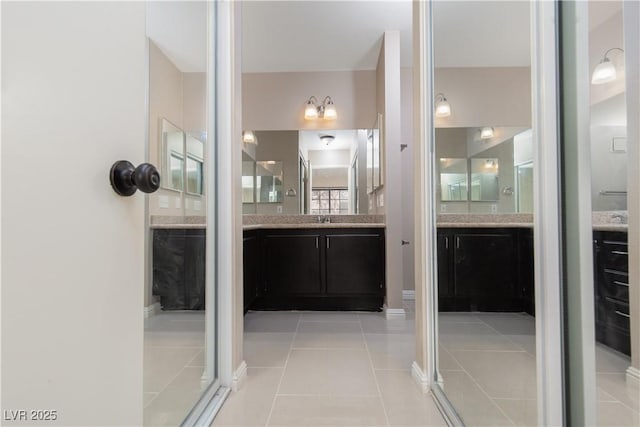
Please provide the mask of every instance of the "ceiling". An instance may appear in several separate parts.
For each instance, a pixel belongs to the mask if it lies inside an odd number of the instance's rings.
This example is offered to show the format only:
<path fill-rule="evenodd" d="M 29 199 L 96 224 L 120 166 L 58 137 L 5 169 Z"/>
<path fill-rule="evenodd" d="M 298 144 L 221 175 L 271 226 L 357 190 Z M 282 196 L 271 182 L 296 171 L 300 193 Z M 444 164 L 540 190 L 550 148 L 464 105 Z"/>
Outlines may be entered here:
<path fill-rule="evenodd" d="M 407 0 L 382 1 L 245 1 L 241 2 L 242 22 L 242 56 L 243 72 L 323 71 L 375 69 L 384 30 L 400 30 L 402 67 L 412 66 L 412 2 Z M 436 67 L 449 67 L 528 66 L 530 61 L 529 48 L 529 2 L 525 0 L 509 1 L 455 1 L 434 1 L 434 47 Z M 152 1 L 147 3 L 147 34 L 182 72 L 203 72 L 206 67 L 206 3 L 201 1 Z M 605 4 L 601 7 L 608 11 L 611 7 Z"/>
<path fill-rule="evenodd" d="M 299 144 L 301 149 L 310 151 L 319 150 L 348 150 L 355 146 L 357 142 L 357 130 L 301 130 L 299 134 Z M 336 137 L 328 146 L 320 138 L 321 135 L 331 135 Z"/>

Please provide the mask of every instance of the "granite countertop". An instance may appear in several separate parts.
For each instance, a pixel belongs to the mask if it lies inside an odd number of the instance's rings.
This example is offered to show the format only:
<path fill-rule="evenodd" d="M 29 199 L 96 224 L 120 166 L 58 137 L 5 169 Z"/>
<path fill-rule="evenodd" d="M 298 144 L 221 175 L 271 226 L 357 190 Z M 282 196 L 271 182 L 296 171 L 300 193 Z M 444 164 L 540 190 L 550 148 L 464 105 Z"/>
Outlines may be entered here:
<path fill-rule="evenodd" d="M 266 229 L 307 229 L 330 228 L 385 228 L 385 223 L 298 223 L 296 224 L 248 224 L 243 225 L 243 230 Z"/>
<path fill-rule="evenodd" d="M 439 214 L 436 219 L 437 227 L 448 228 L 529 228 L 533 226 L 533 214 Z"/>

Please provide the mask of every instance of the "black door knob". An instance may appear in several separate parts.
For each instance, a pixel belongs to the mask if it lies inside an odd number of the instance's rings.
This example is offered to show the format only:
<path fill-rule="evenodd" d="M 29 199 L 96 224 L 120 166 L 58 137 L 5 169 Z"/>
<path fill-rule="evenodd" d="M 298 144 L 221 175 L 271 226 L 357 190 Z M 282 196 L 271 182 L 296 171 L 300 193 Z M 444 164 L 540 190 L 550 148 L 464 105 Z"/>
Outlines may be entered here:
<path fill-rule="evenodd" d="M 136 167 L 128 161 L 122 160 L 114 163 L 110 171 L 110 179 L 111 185 L 116 193 L 122 196 L 132 196 L 138 188 L 143 192 L 148 193 L 152 193 L 159 189 L 160 183 L 160 175 L 155 166 L 149 163 L 143 163 Z"/>

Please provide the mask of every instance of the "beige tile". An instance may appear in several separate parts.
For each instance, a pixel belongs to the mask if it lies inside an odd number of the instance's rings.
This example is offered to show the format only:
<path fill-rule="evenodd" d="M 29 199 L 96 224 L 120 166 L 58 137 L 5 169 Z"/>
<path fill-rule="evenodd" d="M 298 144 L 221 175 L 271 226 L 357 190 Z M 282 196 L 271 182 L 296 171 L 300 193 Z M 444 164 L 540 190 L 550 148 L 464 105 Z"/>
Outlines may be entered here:
<path fill-rule="evenodd" d="M 308 395 L 312 394 L 374 396 L 378 394 L 367 350 L 349 349 L 326 349 L 310 350 L 295 349 L 291 351 L 278 394 L 289 394 Z"/>
<path fill-rule="evenodd" d="M 151 392 L 144 392 L 143 395 L 143 407 L 146 407 L 158 394 L 159 393 Z"/>
<path fill-rule="evenodd" d="M 598 416 L 598 426 L 623 426 L 636 427 L 640 425 L 640 417 L 639 413 L 618 402 L 598 402 L 597 406 Z"/>
<path fill-rule="evenodd" d="M 365 337 L 373 365 L 374 369 L 391 369 L 410 370 L 412 364 L 415 359 L 415 334 L 366 334 Z"/>
<path fill-rule="evenodd" d="M 203 332 L 198 331 L 194 332 L 184 331 L 173 331 L 153 332 L 145 331 L 144 336 L 144 347 L 196 347 L 203 348 L 205 344 L 205 336 Z"/>
<path fill-rule="evenodd" d="M 537 417 L 537 400 L 533 399 L 528 399 L 524 400 L 520 399 L 493 399 L 494 401 L 515 424 L 517 426 L 533 427 L 538 426 Z"/>
<path fill-rule="evenodd" d="M 294 333 L 260 333 L 246 332 L 244 335 L 244 349 L 243 353 L 245 361 L 249 367 L 284 367 L 294 335 Z"/>
<path fill-rule="evenodd" d="M 442 372 L 443 380 L 443 390 L 466 425 L 473 426 L 486 426 L 513 425 L 511 421 L 507 418 L 495 403 L 482 392 L 482 391 L 464 371 L 448 371 Z"/>
<path fill-rule="evenodd" d="M 247 332 L 267 332 L 278 333 L 295 332 L 297 328 L 298 322 L 301 316 L 300 312 L 274 311 L 256 311 L 254 312 L 248 312 L 244 317 L 244 330 Z"/>
<path fill-rule="evenodd" d="M 451 312 L 439 312 L 438 315 L 439 323 L 482 323 L 473 313 Z"/>
<path fill-rule="evenodd" d="M 493 328 L 503 335 L 535 335 L 535 319 L 534 317 L 524 313 L 476 313 L 476 315 L 479 319 Z"/>
<path fill-rule="evenodd" d="M 523 350 L 535 357 L 536 353 L 536 339 L 535 335 L 505 335 L 505 337 L 514 343 Z"/>
<path fill-rule="evenodd" d="M 415 319 L 386 319 L 384 313 L 361 313 L 359 315 L 360 321 L 362 325 L 362 329 L 365 334 L 385 333 L 388 334 L 399 333 L 404 334 L 411 333 L 415 333 Z"/>
<path fill-rule="evenodd" d="M 452 355 L 464 369 L 491 398 L 536 399 L 536 364 L 535 359 L 525 352 L 477 351 L 451 351 Z"/>
<path fill-rule="evenodd" d="M 173 426 L 178 425 L 182 422 L 193 406 L 195 401 L 201 396 L 201 377 L 203 372 L 202 368 L 184 368 L 180 373 L 148 406 L 144 408 L 144 426 Z"/>
<path fill-rule="evenodd" d="M 144 363 L 143 368 L 144 388 L 144 392 L 159 392 L 163 390 L 197 354 L 202 349 L 190 347 L 148 347 L 144 349 Z"/>
<path fill-rule="evenodd" d="M 430 394 L 423 394 L 413 380 L 409 371 L 387 370 L 376 370 L 376 376 L 389 422 L 391 426 L 445 426 L 447 425 L 434 403 Z"/>
<path fill-rule="evenodd" d="M 439 325 L 439 332 L 441 336 L 470 335 L 500 335 L 497 331 L 485 323 L 479 322 L 444 322 Z"/>
<path fill-rule="evenodd" d="M 460 365 L 442 345 L 439 345 L 438 361 L 439 371 L 460 371 L 463 369 Z"/>
<path fill-rule="evenodd" d="M 365 344 L 364 339 L 359 322 L 336 322 L 338 321 L 312 322 L 302 321 L 300 323 L 292 345 L 293 348 L 356 348 L 365 349 Z"/>
<path fill-rule="evenodd" d="M 601 373 L 625 373 L 627 368 L 630 366 L 630 358 L 627 356 L 601 344 L 596 343 L 596 372 Z"/>
<path fill-rule="evenodd" d="M 359 322 L 358 313 L 356 312 L 346 312 L 340 311 L 336 312 L 334 311 L 320 312 L 314 311 L 312 312 L 302 312 L 302 316 L 301 320 L 304 322 Z"/>
<path fill-rule="evenodd" d="M 455 334 L 451 335 L 445 334 L 439 334 L 439 343 L 449 351 L 460 350 L 476 350 L 480 351 L 484 350 L 497 351 L 522 351 L 523 349 L 503 335 L 495 334 L 470 334 L 466 335 L 460 334 Z"/>
<path fill-rule="evenodd" d="M 188 364 L 187 366 L 192 367 L 203 367 L 205 366 L 205 362 L 204 357 L 205 359 L 205 352 L 202 348 Z"/>
<path fill-rule="evenodd" d="M 626 373 L 596 373 L 596 382 L 598 387 L 603 389 L 607 393 L 614 397 L 622 403 L 636 411 L 640 411 L 640 392 L 638 386 L 626 381 Z"/>
<path fill-rule="evenodd" d="M 283 396 L 279 395 L 276 399 L 272 414 L 267 426 L 290 426 L 294 427 L 315 426 L 387 426 L 385 415 L 379 397 L 341 396 Z"/>
<path fill-rule="evenodd" d="M 242 388 L 236 392 L 232 392 L 225 402 L 219 413 L 217 414 L 212 426 L 265 426 L 274 400 L 276 391 L 283 372 L 282 368 L 249 368 L 246 381 Z"/>

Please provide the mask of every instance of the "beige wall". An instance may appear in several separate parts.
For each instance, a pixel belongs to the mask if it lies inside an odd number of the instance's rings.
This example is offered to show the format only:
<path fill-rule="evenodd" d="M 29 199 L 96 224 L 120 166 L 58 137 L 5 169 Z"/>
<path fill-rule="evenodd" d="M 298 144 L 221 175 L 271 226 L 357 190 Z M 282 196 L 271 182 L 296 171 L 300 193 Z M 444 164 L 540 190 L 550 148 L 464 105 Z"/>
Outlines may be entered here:
<path fill-rule="evenodd" d="M 375 71 L 360 71 L 308 72 L 268 73 L 243 73 L 242 78 L 242 100 L 243 106 L 242 125 L 244 129 L 259 130 L 339 129 L 355 129 L 372 128 L 376 118 L 375 103 Z M 331 96 L 337 109 L 338 117 L 336 121 L 305 121 L 303 117 L 305 103 L 312 95 L 322 101 L 325 96 Z"/>
<path fill-rule="evenodd" d="M 143 424 L 143 364 L 144 194 L 137 193 L 131 197 L 118 197 L 110 186 L 108 176 L 112 163 L 123 158 L 135 164 L 145 161 L 145 67 L 145 4 L 141 2 L 2 2 L 2 176 L 2 197 L 2 301 L 1 410 L 57 410 L 57 422 L 31 420 L 30 424 L 77 426 L 130 426 Z M 4 420 L 3 425 L 27 425 L 26 421 L 13 423 Z"/>
<path fill-rule="evenodd" d="M 451 117 L 436 118 L 435 127 L 471 127 L 494 126 L 531 126 L 531 90 L 530 71 L 529 67 L 471 68 L 435 68 L 434 89 L 436 93 L 441 92 L 445 94 L 451 106 Z"/>
<path fill-rule="evenodd" d="M 415 243 L 413 238 L 414 230 L 414 200 L 413 193 L 414 189 L 413 172 L 413 157 L 415 154 L 414 146 L 413 121 L 413 93 L 412 68 L 401 68 L 401 144 L 408 146 L 401 152 L 402 188 L 402 231 L 403 239 L 411 243 L 402 247 L 403 267 L 403 289 L 408 290 L 415 290 L 414 262 L 414 247 Z"/>

